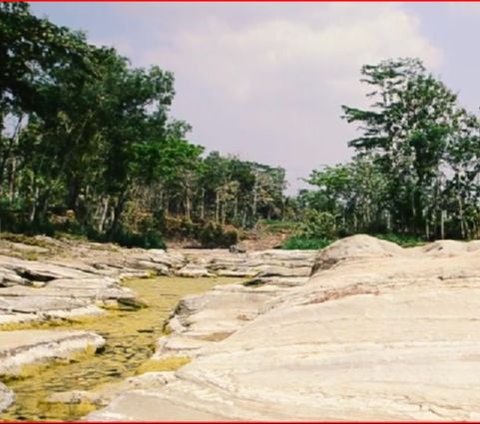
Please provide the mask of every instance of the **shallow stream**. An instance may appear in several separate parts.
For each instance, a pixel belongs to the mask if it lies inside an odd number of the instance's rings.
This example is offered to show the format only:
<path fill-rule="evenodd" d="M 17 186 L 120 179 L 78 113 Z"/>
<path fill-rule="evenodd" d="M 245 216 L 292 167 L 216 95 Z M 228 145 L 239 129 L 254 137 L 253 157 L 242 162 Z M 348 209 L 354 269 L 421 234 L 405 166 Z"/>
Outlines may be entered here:
<path fill-rule="evenodd" d="M 4 382 L 15 392 L 16 400 L 13 406 L 0 414 L 0 420 L 75 420 L 96 408 L 92 404 L 69 405 L 45 402 L 52 393 L 76 390 L 91 390 L 105 383 L 119 382 L 136 374 L 140 367 L 145 364 L 153 353 L 156 340 L 161 336 L 164 323 L 180 299 L 188 294 L 201 293 L 218 284 L 233 282 L 231 278 L 196 278 L 159 277 L 151 279 L 137 279 L 128 281 L 123 284 L 135 291 L 139 297 L 147 302 L 149 307 L 131 311 L 109 311 L 104 316 L 66 324 L 57 327 L 63 329 L 76 329 L 94 332 L 106 338 L 105 348 L 93 355 L 87 355 L 37 368 L 33 374 L 26 375 Z"/>

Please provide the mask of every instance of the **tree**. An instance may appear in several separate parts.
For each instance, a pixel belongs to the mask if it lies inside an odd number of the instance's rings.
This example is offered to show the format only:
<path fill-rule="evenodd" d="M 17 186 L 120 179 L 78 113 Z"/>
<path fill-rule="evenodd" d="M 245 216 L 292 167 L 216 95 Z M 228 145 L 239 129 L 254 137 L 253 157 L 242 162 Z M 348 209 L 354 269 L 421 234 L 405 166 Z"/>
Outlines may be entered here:
<path fill-rule="evenodd" d="M 444 164 L 446 147 L 456 132 L 461 113 L 456 103 L 456 96 L 443 83 L 427 73 L 422 63 L 417 59 L 386 60 L 377 65 L 367 65 L 362 68 L 363 82 L 372 86 L 374 90 L 367 95 L 374 100 L 371 109 L 365 110 L 343 106 L 344 118 L 349 122 L 358 122 L 362 124 L 362 136 L 349 142 L 360 154 L 370 153 L 382 169 L 389 184 L 388 208 L 397 228 L 402 231 L 417 233 L 428 232 L 429 223 L 437 212 L 439 187 Z"/>

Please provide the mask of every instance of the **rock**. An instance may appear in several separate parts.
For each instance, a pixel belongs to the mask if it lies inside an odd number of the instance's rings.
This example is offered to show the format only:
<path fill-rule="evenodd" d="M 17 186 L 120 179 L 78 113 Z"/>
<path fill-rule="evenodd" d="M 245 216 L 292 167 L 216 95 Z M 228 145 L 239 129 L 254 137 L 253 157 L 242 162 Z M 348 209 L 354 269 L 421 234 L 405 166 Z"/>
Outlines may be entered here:
<path fill-rule="evenodd" d="M 159 342 L 159 354 L 191 351 L 192 361 L 175 372 L 175 379 L 164 386 L 120 393 L 105 409 L 91 414 L 89 420 L 176 420 L 181 419 L 285 420 L 306 420 L 403 421 L 474 421 L 480 419 L 480 360 L 480 321 L 477 316 L 480 305 L 480 250 L 477 243 L 442 243 L 435 246 L 407 249 L 366 236 L 354 236 L 340 241 L 319 253 L 312 277 L 303 285 L 281 288 L 274 283 L 251 287 L 233 285 L 216 288 L 202 296 L 190 296 L 182 301 L 171 320 L 173 333 Z M 207 338 L 217 331 L 230 331 L 229 335 L 216 341 Z M 239 319 L 239 313 L 246 313 L 245 322 Z"/>
<path fill-rule="evenodd" d="M 164 421 L 166 417 L 175 417 L 171 420 L 180 421 L 203 421 L 207 422 L 218 421 L 225 421 L 227 415 L 222 415 L 217 411 L 213 413 L 205 412 L 198 409 L 190 408 L 173 401 L 166 400 L 157 396 L 154 392 L 136 391 L 133 391 L 122 394 L 115 398 L 107 408 L 89 414 L 84 420 L 97 422 L 102 421 Z"/>
<path fill-rule="evenodd" d="M 205 268 L 197 265 L 189 264 L 179 270 L 175 272 L 175 275 L 182 277 L 198 278 L 205 277 L 211 277 L 215 275 L 211 273 Z"/>
<path fill-rule="evenodd" d="M 334 266 L 338 263 L 347 260 L 349 261 L 368 258 L 388 258 L 406 254 L 401 247 L 394 243 L 382 240 L 366 235 L 356 235 L 354 236 L 338 240 L 326 248 L 321 250 L 316 258 L 312 273 L 313 274 L 318 270 L 328 269 Z"/>
<path fill-rule="evenodd" d="M 30 261 L 4 256 L 0 256 L 0 269 L 2 268 L 13 271 L 22 278 L 33 281 L 49 281 L 60 278 L 88 278 L 92 276 L 91 274 L 78 270 L 45 262 L 37 261 Z"/>
<path fill-rule="evenodd" d="M 147 389 L 160 389 L 174 379 L 174 372 L 148 372 L 139 376 L 127 378 L 126 380 L 120 382 L 104 384 L 92 391 L 76 390 L 54 393 L 47 398 L 46 402 L 51 403 L 78 404 L 85 402 L 94 404 L 100 406 L 105 406 L 118 394 L 126 391 Z"/>
<path fill-rule="evenodd" d="M 14 399 L 14 395 L 13 393 L 10 389 L 0 382 L 0 412 L 1 412 L 7 408 L 13 403 Z"/>
<path fill-rule="evenodd" d="M 269 300 L 273 299 L 286 290 L 277 286 L 253 287 L 246 287 L 240 284 L 229 284 L 216 287 L 205 294 L 186 296 L 180 302 L 165 327 L 173 334 L 164 337 L 159 340 L 154 358 L 156 359 L 174 354 L 191 356 L 201 352 L 200 348 L 212 341 L 218 341 L 226 338 L 255 318 L 263 309 Z"/>
<path fill-rule="evenodd" d="M 229 252 L 232 253 L 246 253 L 246 248 L 238 244 L 237 245 L 233 245 L 229 247 Z"/>
<path fill-rule="evenodd" d="M 92 348 L 95 350 L 104 345 L 105 341 L 102 337 L 96 334 L 82 331 L 27 330 L 21 330 L 17 331 L 8 331 L 0 332 L 0 375 L 17 374 L 23 365 L 41 362 L 60 357 L 67 357 L 72 354 L 84 351 L 88 348 Z"/>
<path fill-rule="evenodd" d="M 33 245 L 29 245 L 21 243 L 13 242 L 9 242 L 9 247 L 15 250 L 17 250 L 21 252 L 29 253 L 44 254 L 49 253 L 49 249 L 47 248 Z"/>

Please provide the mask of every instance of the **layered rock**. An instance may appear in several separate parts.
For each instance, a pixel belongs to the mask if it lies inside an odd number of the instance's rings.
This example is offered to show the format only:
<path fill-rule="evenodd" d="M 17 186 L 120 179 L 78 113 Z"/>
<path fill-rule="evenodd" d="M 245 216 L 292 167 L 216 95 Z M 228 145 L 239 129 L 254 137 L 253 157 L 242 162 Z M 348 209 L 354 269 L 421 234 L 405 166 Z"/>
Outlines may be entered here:
<path fill-rule="evenodd" d="M 176 372 L 173 380 L 161 388 L 126 391 L 114 399 L 108 407 L 89 416 L 91 420 L 209 419 L 268 420 L 480 420 L 480 325 L 480 244 L 444 241 L 413 249 L 402 249 L 391 243 L 364 236 L 355 236 L 337 242 L 319 253 L 311 279 L 304 285 L 275 286 L 274 279 L 269 283 L 248 288 L 237 286 L 216 289 L 206 296 L 184 299 L 170 323 L 173 334 L 160 346 L 159 355 L 172 351 L 187 352 L 190 344 L 194 360 Z M 221 331 L 225 333 L 217 342 L 207 336 Z M 247 320 L 238 319 L 240 313 L 249 316 Z M 264 290 L 271 286 L 271 296 Z"/>
<path fill-rule="evenodd" d="M 220 276 L 255 277 L 264 284 L 272 277 L 284 277 L 284 284 L 299 284 L 309 275 L 314 256 L 313 252 L 271 250 L 262 252 L 232 253 L 225 249 L 199 250 L 200 249 L 166 251 L 159 249 L 122 249 L 115 245 L 65 240 L 57 240 L 38 236 L 29 240 L 34 243 L 41 243 L 42 247 L 0 240 L 1 255 L 0 260 L 0 325 L 56 318 L 71 319 L 86 315 L 100 315 L 104 307 L 118 306 L 136 307 L 142 305 L 134 293 L 120 285 L 121 279 L 128 277 L 144 277 L 155 275 L 187 276 L 191 278 Z M 34 261 L 20 258 L 25 252 L 37 254 Z"/>
<path fill-rule="evenodd" d="M 19 330 L 17 331 L 0 332 L 0 375 L 14 375 L 20 373 L 23 366 L 46 361 L 56 358 L 66 358 L 73 354 L 86 351 L 90 349 L 94 351 L 104 345 L 105 341 L 101 336 L 93 333 L 81 331 L 28 330 Z"/>

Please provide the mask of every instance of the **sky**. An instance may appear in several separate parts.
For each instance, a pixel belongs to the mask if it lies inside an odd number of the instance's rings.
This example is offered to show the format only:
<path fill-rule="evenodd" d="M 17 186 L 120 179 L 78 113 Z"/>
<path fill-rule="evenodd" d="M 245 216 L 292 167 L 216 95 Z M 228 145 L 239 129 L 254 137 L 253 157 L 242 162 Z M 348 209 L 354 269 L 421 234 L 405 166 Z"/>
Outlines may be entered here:
<path fill-rule="evenodd" d="M 171 116 L 191 123 L 193 129 L 189 136 L 191 142 L 205 146 L 208 152 L 214 150 L 286 169 L 290 195 L 306 185 L 302 180 L 314 169 L 347 161 L 353 153 L 346 143 L 358 134 L 356 128 L 341 119 L 341 105 L 367 107 L 366 88 L 360 82 L 360 69 L 363 64 L 374 64 L 384 59 L 410 56 L 421 58 L 429 70 L 458 94 L 460 103 L 475 113 L 480 105 L 480 58 L 476 44 L 480 37 L 480 4 L 470 3 L 158 3 L 41 3 L 31 4 L 33 12 L 58 24 L 85 31 L 92 44 L 113 46 L 135 66 L 157 65 L 174 73 L 176 94 Z"/>

